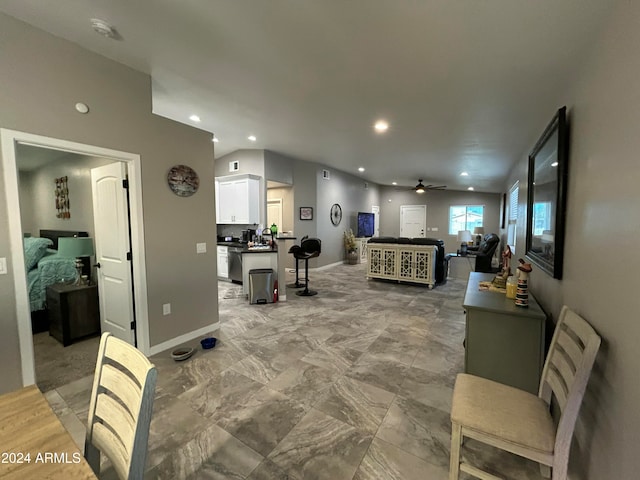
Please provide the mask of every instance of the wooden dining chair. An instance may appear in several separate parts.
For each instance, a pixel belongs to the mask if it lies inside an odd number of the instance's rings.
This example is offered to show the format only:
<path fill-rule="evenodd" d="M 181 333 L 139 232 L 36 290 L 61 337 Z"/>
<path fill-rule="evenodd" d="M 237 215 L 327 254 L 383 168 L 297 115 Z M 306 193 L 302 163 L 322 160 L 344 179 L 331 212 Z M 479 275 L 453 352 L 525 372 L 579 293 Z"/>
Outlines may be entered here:
<path fill-rule="evenodd" d="M 134 480 L 143 478 L 157 374 L 156 368 L 139 350 L 109 333 L 104 333 L 101 337 L 88 417 L 88 425 L 85 442 L 85 457 L 97 476 L 100 472 L 100 456 L 101 452 L 109 459 L 120 479 Z"/>
<path fill-rule="evenodd" d="M 467 374 L 459 374 L 456 379 L 451 410 L 452 434 L 449 480 L 458 480 L 460 470 L 483 480 L 498 480 L 500 478 L 460 460 L 462 441 L 467 437 L 538 462 L 545 477 L 549 477 L 550 466 L 553 480 L 563 480 L 567 478 L 568 457 L 576 420 L 589 377 L 600 345 L 601 339 L 587 322 L 567 307 L 563 305 L 544 366 L 537 396 L 527 392 L 486 379 Z M 551 413 L 552 397 L 559 408 L 559 422 L 555 423 Z"/>

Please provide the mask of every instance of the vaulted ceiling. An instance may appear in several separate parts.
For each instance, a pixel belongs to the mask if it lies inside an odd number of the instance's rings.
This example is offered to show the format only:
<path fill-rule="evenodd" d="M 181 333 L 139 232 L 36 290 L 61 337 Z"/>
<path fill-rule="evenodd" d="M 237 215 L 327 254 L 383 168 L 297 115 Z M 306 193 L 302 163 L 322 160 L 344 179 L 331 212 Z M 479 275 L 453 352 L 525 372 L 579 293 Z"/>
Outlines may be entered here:
<path fill-rule="evenodd" d="M 613 1 L 595 0 L 335 0 L 66 0 L 0 0 L 0 11 L 152 76 L 154 113 L 209 131 L 217 137 L 216 157 L 243 148 L 269 149 L 295 158 L 323 163 L 381 184 L 415 185 L 418 179 L 460 190 L 473 186 L 478 191 L 502 191 L 508 170 L 527 154 L 579 76 L 582 63 L 591 50 Z M 118 31 L 115 39 L 97 34 L 89 23 L 92 18 L 104 20 Z M 389 122 L 389 130 L 379 135 L 372 127 L 381 118 Z M 199 124 L 188 118 L 193 114 L 200 116 Z"/>

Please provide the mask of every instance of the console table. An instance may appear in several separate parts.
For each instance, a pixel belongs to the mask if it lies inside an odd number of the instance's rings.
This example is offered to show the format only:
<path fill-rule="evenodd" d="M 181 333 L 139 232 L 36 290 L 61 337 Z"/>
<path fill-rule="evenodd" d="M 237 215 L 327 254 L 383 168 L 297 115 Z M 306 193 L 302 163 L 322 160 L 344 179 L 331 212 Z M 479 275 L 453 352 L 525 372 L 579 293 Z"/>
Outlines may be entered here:
<path fill-rule="evenodd" d="M 537 394 L 545 353 L 545 326 L 546 316 L 533 296 L 529 294 L 529 308 L 516 307 L 513 299 L 508 299 L 504 293 L 479 290 L 479 282 L 493 280 L 494 274 L 471 272 L 463 304 L 466 314 L 465 353 L 465 372 L 489 379 Z"/>
<path fill-rule="evenodd" d="M 431 245 L 425 245 L 378 243 L 368 243 L 367 250 L 368 261 L 367 272 L 367 277 L 426 284 L 431 290 L 436 282 L 435 276 L 437 246 Z"/>

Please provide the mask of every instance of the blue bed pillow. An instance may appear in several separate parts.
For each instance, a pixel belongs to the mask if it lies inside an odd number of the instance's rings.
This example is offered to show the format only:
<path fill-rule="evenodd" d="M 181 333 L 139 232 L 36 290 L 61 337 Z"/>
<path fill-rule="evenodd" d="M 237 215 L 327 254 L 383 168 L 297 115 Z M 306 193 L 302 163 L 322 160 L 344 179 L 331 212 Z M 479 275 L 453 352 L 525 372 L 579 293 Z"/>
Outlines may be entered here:
<path fill-rule="evenodd" d="M 53 246 L 53 241 L 47 238 L 33 237 L 28 237 L 23 240 L 24 245 L 25 265 L 26 270 L 28 271 L 35 267 L 39 261 L 47 252 L 48 247 Z"/>

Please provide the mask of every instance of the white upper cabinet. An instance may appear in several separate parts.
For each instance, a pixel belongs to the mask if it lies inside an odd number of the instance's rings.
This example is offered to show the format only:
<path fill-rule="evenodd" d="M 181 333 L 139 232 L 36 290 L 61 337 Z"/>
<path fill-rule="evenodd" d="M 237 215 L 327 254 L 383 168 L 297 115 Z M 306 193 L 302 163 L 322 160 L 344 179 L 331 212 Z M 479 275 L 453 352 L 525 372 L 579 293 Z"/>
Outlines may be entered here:
<path fill-rule="evenodd" d="M 256 224 L 260 223 L 260 181 L 259 177 L 251 175 L 242 175 L 240 176 L 218 177 L 215 182 L 216 192 L 216 212 L 217 224 Z"/>

